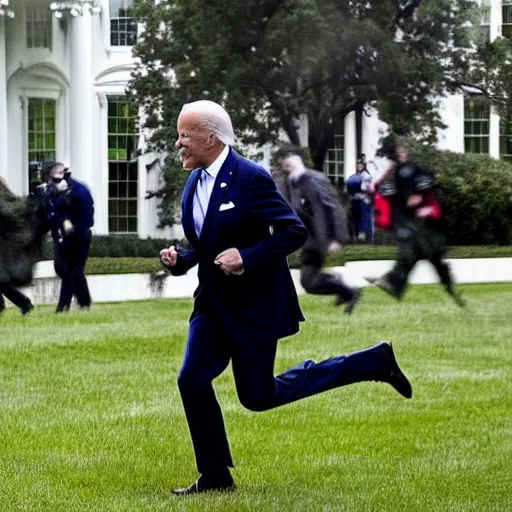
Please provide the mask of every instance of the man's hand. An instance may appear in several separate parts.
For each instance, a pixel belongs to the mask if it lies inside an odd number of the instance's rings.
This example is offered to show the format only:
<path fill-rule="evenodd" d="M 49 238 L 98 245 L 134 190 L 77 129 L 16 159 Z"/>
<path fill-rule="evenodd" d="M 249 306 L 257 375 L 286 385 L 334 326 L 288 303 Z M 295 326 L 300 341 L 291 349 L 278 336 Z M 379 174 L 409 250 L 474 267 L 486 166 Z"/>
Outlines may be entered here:
<path fill-rule="evenodd" d="M 177 261 L 178 254 L 174 245 L 171 245 L 168 249 L 164 249 L 160 251 L 160 258 L 163 264 L 167 267 L 173 267 L 176 265 Z"/>
<path fill-rule="evenodd" d="M 335 251 L 340 251 L 342 248 L 342 246 L 338 241 L 334 240 L 329 244 L 327 251 L 330 253 L 337 252 Z"/>
<path fill-rule="evenodd" d="M 239 251 L 235 248 L 231 248 L 222 252 L 218 255 L 214 261 L 215 264 L 220 266 L 220 267 L 226 274 L 241 275 L 244 271 L 243 265 L 243 261 Z"/>
<path fill-rule="evenodd" d="M 434 208 L 431 206 L 424 206 L 419 208 L 415 211 L 416 216 L 422 218 L 428 217 L 434 214 Z"/>
<path fill-rule="evenodd" d="M 409 196 L 407 200 L 407 206 L 411 208 L 417 207 L 422 201 L 424 197 L 420 194 L 414 194 L 410 196 Z"/>

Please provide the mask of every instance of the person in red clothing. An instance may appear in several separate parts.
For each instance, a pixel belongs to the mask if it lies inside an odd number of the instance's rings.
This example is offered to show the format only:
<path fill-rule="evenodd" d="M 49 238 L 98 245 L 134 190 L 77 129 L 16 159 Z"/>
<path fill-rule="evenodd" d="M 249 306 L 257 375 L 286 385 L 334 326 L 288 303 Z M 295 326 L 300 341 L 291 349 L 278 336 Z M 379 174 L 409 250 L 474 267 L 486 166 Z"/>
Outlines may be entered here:
<path fill-rule="evenodd" d="M 429 170 L 409 160 L 407 149 L 403 146 L 390 141 L 383 149 L 383 153 L 392 161 L 392 165 L 374 184 L 374 188 L 389 204 L 391 217 L 390 221 L 396 233 L 398 249 L 397 259 L 392 270 L 373 283 L 397 299 L 401 299 L 405 292 L 410 272 L 419 260 L 426 259 L 433 265 L 446 291 L 460 307 L 464 306 L 464 301 L 455 290 L 449 266 L 443 259 L 446 251 L 445 239 L 442 227 L 442 210 L 437 191 L 438 188 L 434 174 Z"/>

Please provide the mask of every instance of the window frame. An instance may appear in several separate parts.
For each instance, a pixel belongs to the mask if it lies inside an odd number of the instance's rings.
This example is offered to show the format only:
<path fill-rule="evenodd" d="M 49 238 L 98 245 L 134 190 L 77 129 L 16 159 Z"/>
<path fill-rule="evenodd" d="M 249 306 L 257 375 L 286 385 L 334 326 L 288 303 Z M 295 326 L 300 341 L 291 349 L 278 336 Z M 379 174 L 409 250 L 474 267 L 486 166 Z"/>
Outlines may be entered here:
<path fill-rule="evenodd" d="M 107 146 L 106 150 L 107 162 L 107 196 L 108 204 L 107 217 L 109 233 L 123 235 L 132 235 L 138 233 L 139 217 L 138 213 L 139 201 L 139 160 L 137 149 L 139 136 L 137 111 L 135 106 L 130 103 L 125 94 L 106 94 L 106 116 Z M 123 156 L 120 152 L 129 150 L 129 138 L 132 138 L 133 147 L 131 155 L 127 153 Z M 119 115 L 119 105 L 126 105 L 127 111 L 126 115 Z M 126 138 L 125 144 L 118 144 L 121 139 Z M 111 146 L 111 142 L 114 137 L 116 141 L 115 146 Z M 114 107 L 115 115 L 110 114 Z M 115 187 L 116 193 L 111 193 Z"/>

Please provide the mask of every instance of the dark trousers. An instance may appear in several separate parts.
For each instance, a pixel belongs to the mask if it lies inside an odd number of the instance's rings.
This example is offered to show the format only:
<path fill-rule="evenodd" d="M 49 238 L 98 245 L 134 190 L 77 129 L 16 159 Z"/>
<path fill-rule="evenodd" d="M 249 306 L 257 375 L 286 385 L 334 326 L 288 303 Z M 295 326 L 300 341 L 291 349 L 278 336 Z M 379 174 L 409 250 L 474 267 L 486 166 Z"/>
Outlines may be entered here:
<path fill-rule="evenodd" d="M 233 343 L 216 314 L 212 312 L 195 313 L 192 317 L 184 360 L 178 379 L 178 384 L 193 444 L 198 470 L 202 474 L 224 469 L 233 465 L 222 413 L 211 382 L 224 371 L 231 360 L 237 394 L 242 405 L 251 411 L 265 411 L 336 387 L 367 380 L 378 380 L 386 364 L 373 348 L 348 355 L 337 356 L 318 363 L 307 360 L 279 375 L 274 376 L 274 364 L 277 346 L 277 341 L 252 345 L 242 345 Z"/>
<path fill-rule="evenodd" d="M 423 259 L 428 260 L 434 267 L 443 285 L 448 293 L 453 294 L 453 283 L 449 266 L 443 259 L 446 250 L 444 238 L 443 234 L 437 231 L 419 224 L 420 225 L 405 226 L 397 230 L 397 259 L 392 270 L 382 277 L 390 286 L 390 290 L 397 298 L 401 298 L 404 294 L 406 289 L 409 275 L 417 262 Z"/>
<path fill-rule="evenodd" d="M 31 305 L 31 301 L 28 297 L 12 286 L 7 284 L 0 284 L 0 311 L 5 308 L 5 302 L 3 296 L 4 296 L 8 299 L 20 309 L 24 309 Z"/>
<path fill-rule="evenodd" d="M 307 293 L 323 295 L 335 295 L 349 301 L 354 293 L 353 289 L 344 284 L 343 279 L 341 275 L 328 272 L 322 270 L 324 258 L 320 252 L 304 249 L 302 255 L 300 274 L 301 285 Z"/>
<path fill-rule="evenodd" d="M 364 201 L 361 199 L 351 199 L 350 202 L 351 233 L 351 235 L 357 240 L 360 232 L 363 232 L 363 228 L 362 224 L 363 218 Z"/>
<path fill-rule="evenodd" d="M 85 267 L 89 252 L 91 240 L 90 236 L 84 237 L 71 236 L 65 239 L 64 243 L 54 243 L 54 265 L 56 273 L 61 279 L 61 285 L 57 310 L 62 311 L 70 307 L 74 295 L 80 307 L 88 307 L 91 303 L 91 299 L 86 277 L 85 276 Z"/>

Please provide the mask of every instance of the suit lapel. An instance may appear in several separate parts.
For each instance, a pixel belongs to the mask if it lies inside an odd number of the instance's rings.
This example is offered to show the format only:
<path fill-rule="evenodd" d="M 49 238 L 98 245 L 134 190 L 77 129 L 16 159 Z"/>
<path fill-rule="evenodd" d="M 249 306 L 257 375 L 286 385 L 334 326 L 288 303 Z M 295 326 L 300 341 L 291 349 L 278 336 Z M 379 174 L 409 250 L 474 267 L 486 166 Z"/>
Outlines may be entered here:
<path fill-rule="evenodd" d="M 195 229 L 193 213 L 193 201 L 195 192 L 200 175 L 202 169 L 195 169 L 190 175 L 187 181 L 183 196 L 184 200 L 183 200 L 182 223 L 185 234 L 187 238 L 193 246 L 197 246 L 199 241 Z"/>
<path fill-rule="evenodd" d="M 231 147 L 229 153 L 216 178 L 208 206 L 208 208 L 201 232 L 200 240 L 204 240 L 206 235 L 210 228 L 215 216 L 218 212 L 224 197 L 225 197 L 231 186 L 235 177 L 237 164 L 236 154 Z"/>

